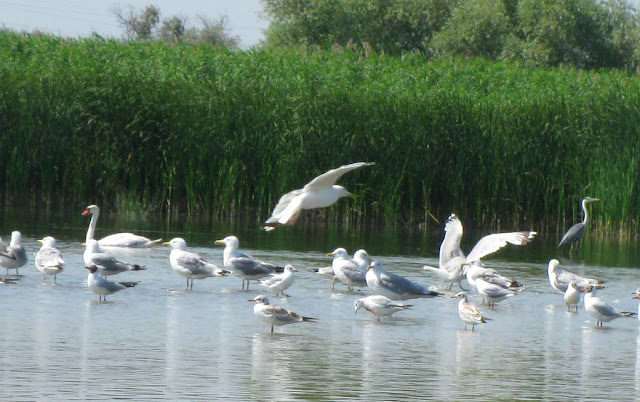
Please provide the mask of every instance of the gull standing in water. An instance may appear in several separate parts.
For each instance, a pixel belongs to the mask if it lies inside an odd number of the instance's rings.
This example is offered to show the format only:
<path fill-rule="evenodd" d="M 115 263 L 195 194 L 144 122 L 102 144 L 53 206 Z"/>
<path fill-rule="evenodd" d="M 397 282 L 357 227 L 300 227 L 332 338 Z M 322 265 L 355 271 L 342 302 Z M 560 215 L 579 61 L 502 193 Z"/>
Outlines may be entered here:
<path fill-rule="evenodd" d="M 478 293 L 482 294 L 485 299 L 486 299 L 489 309 L 495 308 L 495 304 L 507 298 L 515 296 L 518 292 L 516 290 L 507 288 L 488 282 L 481 278 L 477 278 L 475 282 Z"/>
<path fill-rule="evenodd" d="M 260 285 L 265 286 L 276 292 L 275 293 L 276 298 L 279 292 L 283 296 L 289 297 L 288 295 L 284 294 L 284 290 L 288 289 L 293 283 L 295 278 L 294 272 L 298 272 L 291 264 L 287 264 L 284 268 L 284 272 L 280 274 L 274 275 L 267 279 L 260 281 Z"/>
<path fill-rule="evenodd" d="M 193 279 L 203 279 L 208 277 L 223 276 L 229 272 L 221 269 L 215 265 L 204 260 L 201 256 L 196 253 L 187 251 L 186 241 L 181 238 L 175 238 L 170 241 L 163 243 L 163 245 L 172 247 L 169 259 L 173 270 L 182 276 L 186 278 L 186 289 L 193 289 Z"/>
<path fill-rule="evenodd" d="M 263 295 L 259 295 L 252 299 L 248 300 L 256 303 L 253 310 L 256 317 L 270 325 L 272 334 L 274 330 L 274 326 L 279 326 L 301 322 L 313 322 L 317 320 L 316 318 L 306 317 L 293 312 L 291 312 L 281 307 L 269 303 L 269 301 L 267 297 Z"/>
<path fill-rule="evenodd" d="M 385 296 L 392 300 L 404 300 L 416 298 L 428 298 L 442 296 L 442 293 L 432 291 L 421 285 L 413 282 L 406 278 L 392 273 L 385 270 L 382 262 L 378 261 L 373 261 L 369 264 L 366 276 L 366 281 L 370 291 L 374 294 Z"/>
<path fill-rule="evenodd" d="M 90 290 L 99 295 L 99 301 L 106 300 L 106 296 L 127 288 L 136 286 L 139 282 L 113 282 L 99 276 L 97 272 L 97 267 L 93 264 L 89 264 L 91 265 L 84 267 L 89 270 L 87 283 Z"/>
<path fill-rule="evenodd" d="M 60 251 L 57 248 L 57 244 L 54 238 L 50 236 L 48 236 L 36 241 L 42 244 L 42 245 L 35 258 L 35 264 L 38 270 L 43 273 L 43 280 L 46 280 L 46 275 L 54 275 L 54 281 L 55 283 L 57 274 L 63 271 L 63 267 L 65 264 Z"/>
<path fill-rule="evenodd" d="M 481 261 L 474 261 L 474 262 L 464 267 L 464 270 L 467 280 L 471 286 L 477 289 L 476 283 L 477 279 L 482 279 L 487 282 L 501 287 L 516 290 L 524 290 L 525 286 L 517 281 L 499 274 L 495 269 L 487 268 L 483 266 Z"/>
<path fill-rule="evenodd" d="M 572 226 L 564 235 L 557 247 L 563 247 L 569 244 L 573 250 L 573 245 L 578 242 L 585 233 L 588 222 L 588 212 L 586 206 L 589 202 L 599 201 L 599 198 L 585 197 L 582 201 L 582 208 L 584 216 L 583 221 Z"/>
<path fill-rule="evenodd" d="M 339 248 L 328 254 L 328 256 L 334 257 L 332 264 L 334 275 L 334 279 L 331 288 L 333 291 L 336 280 L 348 286 L 347 287 L 349 291 L 353 291 L 354 286 L 363 287 L 367 287 L 366 276 L 369 256 L 365 250 L 358 250 L 352 260 L 349 256 L 347 252 L 344 248 Z"/>
<path fill-rule="evenodd" d="M 247 255 L 239 251 L 239 240 L 234 236 L 228 236 L 224 239 L 215 241 L 215 245 L 224 245 L 223 257 L 224 267 L 243 280 L 242 287 L 244 291 L 245 285 L 245 280 L 247 283 L 246 287 L 249 291 L 249 280 L 259 280 L 279 271 L 282 272 L 283 268 L 257 259 Z"/>
<path fill-rule="evenodd" d="M 563 297 L 570 313 L 571 309 L 571 305 L 575 307 L 576 313 L 578 309 L 578 304 L 580 300 L 580 290 L 577 286 L 575 281 L 571 281 L 568 285 Z"/>
<path fill-rule="evenodd" d="M 566 292 L 568 285 L 573 280 L 579 289 L 584 289 L 589 284 L 593 285 L 596 288 L 603 288 L 604 281 L 594 279 L 580 276 L 569 271 L 558 269 L 559 262 L 556 258 L 549 261 L 548 268 L 548 276 L 551 286 L 559 292 L 564 294 Z"/>
<path fill-rule="evenodd" d="M 16 275 L 18 275 L 18 269 L 26 264 L 28 260 L 26 252 L 21 243 L 21 233 L 18 231 L 13 231 L 11 237 L 10 245 L 6 249 L 4 252 L 0 252 L 0 265 L 6 268 L 8 274 L 9 269 L 16 269 Z"/>
<path fill-rule="evenodd" d="M 339 199 L 343 197 L 355 197 L 343 187 L 335 184 L 338 179 L 344 174 L 360 167 L 373 165 L 375 163 L 369 162 L 357 162 L 330 170 L 316 177 L 302 188 L 287 193 L 280 198 L 270 218 L 264 223 L 263 228 L 268 231 L 283 225 L 294 225 L 303 209 L 311 209 L 327 207 L 333 204 Z"/>
<path fill-rule="evenodd" d="M 489 318 L 483 317 L 478 308 L 474 304 L 469 303 L 467 293 L 463 291 L 457 293 L 454 297 L 461 299 L 458 303 L 458 309 L 459 315 L 464 324 L 464 328 L 466 332 L 467 325 L 472 325 L 472 333 L 476 324 L 486 323 L 486 320 L 490 320 Z"/>
<path fill-rule="evenodd" d="M 92 239 L 87 242 L 85 251 L 83 255 L 85 266 L 96 265 L 99 274 L 105 276 L 113 275 L 128 271 L 135 271 L 146 270 L 145 267 L 135 264 L 120 261 L 108 254 L 101 251 L 97 240 Z"/>
<path fill-rule="evenodd" d="M 104 237 L 98 241 L 99 245 L 105 247 L 119 247 L 140 248 L 149 247 L 162 242 L 162 239 L 151 240 L 145 237 L 129 233 L 117 233 Z M 100 212 L 99 206 L 94 205 L 88 205 L 82 215 L 91 215 L 91 218 L 85 241 L 87 243 L 94 238 L 95 229 Z"/>
<path fill-rule="evenodd" d="M 437 275 L 442 279 L 451 284 L 457 281 L 459 283 L 467 272 L 464 267 L 479 261 L 484 257 L 497 251 L 509 244 L 518 245 L 524 245 L 530 242 L 534 238 L 537 233 L 532 231 L 527 231 L 500 233 L 487 235 L 481 238 L 472 249 L 469 254 L 465 256 L 460 247 L 460 243 L 463 233 L 463 227 L 459 218 L 453 213 L 448 219 L 445 225 L 445 237 L 441 245 L 439 257 L 439 268 L 425 266 L 424 269 Z"/>
<path fill-rule="evenodd" d="M 625 312 L 617 310 L 609 305 L 600 298 L 595 296 L 596 287 L 590 284 L 585 287 L 584 305 L 585 309 L 592 317 L 596 319 L 596 326 L 602 326 L 603 322 L 607 322 L 620 317 L 626 317 L 631 318 L 637 315 L 635 312 Z"/>
<path fill-rule="evenodd" d="M 380 316 L 390 316 L 396 312 L 408 309 L 412 307 L 412 305 L 407 305 L 395 302 L 384 296 L 380 295 L 373 295 L 366 297 L 357 299 L 354 304 L 355 311 L 356 315 L 360 308 L 363 308 L 377 317 L 377 321 L 380 321 Z"/>

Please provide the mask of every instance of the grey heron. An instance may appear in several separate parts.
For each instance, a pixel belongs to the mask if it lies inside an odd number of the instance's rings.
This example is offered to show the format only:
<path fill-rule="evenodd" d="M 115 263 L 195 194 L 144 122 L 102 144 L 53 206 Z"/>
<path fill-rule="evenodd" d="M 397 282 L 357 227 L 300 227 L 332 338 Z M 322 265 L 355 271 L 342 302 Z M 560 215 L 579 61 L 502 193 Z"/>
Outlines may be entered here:
<path fill-rule="evenodd" d="M 599 198 L 585 197 L 582 201 L 582 208 L 584 216 L 583 221 L 572 226 L 564 235 L 558 245 L 560 247 L 568 245 L 572 245 L 581 239 L 585 232 L 588 222 L 589 215 L 586 206 L 589 202 L 599 201 Z"/>

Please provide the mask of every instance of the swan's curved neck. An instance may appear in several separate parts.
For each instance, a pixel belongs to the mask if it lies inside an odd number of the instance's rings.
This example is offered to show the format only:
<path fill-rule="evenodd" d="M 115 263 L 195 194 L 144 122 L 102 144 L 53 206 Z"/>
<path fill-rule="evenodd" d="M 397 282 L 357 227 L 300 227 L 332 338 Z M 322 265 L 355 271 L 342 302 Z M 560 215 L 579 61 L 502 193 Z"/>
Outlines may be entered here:
<path fill-rule="evenodd" d="M 584 215 L 583 224 L 585 224 L 586 226 L 588 219 L 588 214 L 586 206 L 588 201 L 586 199 L 582 201 L 582 207 Z"/>
<path fill-rule="evenodd" d="M 99 214 L 99 210 L 92 213 L 92 214 L 88 230 L 87 229 L 86 240 L 85 242 L 87 243 L 94 238 L 94 234 Z"/>

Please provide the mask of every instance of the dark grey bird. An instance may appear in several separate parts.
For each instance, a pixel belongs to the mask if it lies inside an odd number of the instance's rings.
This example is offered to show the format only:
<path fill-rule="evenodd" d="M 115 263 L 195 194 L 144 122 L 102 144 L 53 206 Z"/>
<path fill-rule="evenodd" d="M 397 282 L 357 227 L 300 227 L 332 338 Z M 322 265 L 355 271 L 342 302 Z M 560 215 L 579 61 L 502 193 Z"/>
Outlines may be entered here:
<path fill-rule="evenodd" d="M 562 247 L 568 245 L 572 246 L 574 243 L 578 242 L 585 233 L 588 222 L 589 215 L 586 206 L 589 202 L 599 201 L 599 198 L 585 197 L 582 201 L 582 208 L 584 216 L 583 221 L 572 226 L 564 235 L 557 247 Z"/>

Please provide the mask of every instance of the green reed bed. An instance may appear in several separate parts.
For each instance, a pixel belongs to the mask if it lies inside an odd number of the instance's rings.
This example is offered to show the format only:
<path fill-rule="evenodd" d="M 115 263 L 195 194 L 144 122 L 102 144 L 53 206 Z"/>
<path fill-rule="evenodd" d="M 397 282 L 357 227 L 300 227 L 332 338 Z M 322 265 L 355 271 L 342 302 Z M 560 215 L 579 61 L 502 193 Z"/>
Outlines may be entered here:
<path fill-rule="evenodd" d="M 331 209 L 308 215 L 326 222 L 417 224 L 457 212 L 469 224 L 509 228 L 524 224 L 540 230 L 561 230 L 580 218 L 579 201 L 585 195 L 600 197 L 603 201 L 592 205 L 601 228 L 636 230 L 639 217 L 640 79 L 617 71 L 580 71 L 572 69 L 529 69 L 520 65 L 471 61 L 427 61 L 418 54 L 394 58 L 383 56 L 364 57 L 357 52 L 317 52 L 271 49 L 232 52 L 204 47 L 169 46 L 158 43 L 125 43 L 101 39 L 67 40 L 49 36 L 30 37 L 7 33 L 0 35 L 0 195 L 3 203 L 98 203 L 110 210 L 140 208 L 165 213 L 266 219 L 281 194 L 299 186 L 328 169 L 355 161 L 375 161 L 377 165 L 345 175 L 340 182 L 360 196 L 340 203 Z"/>

